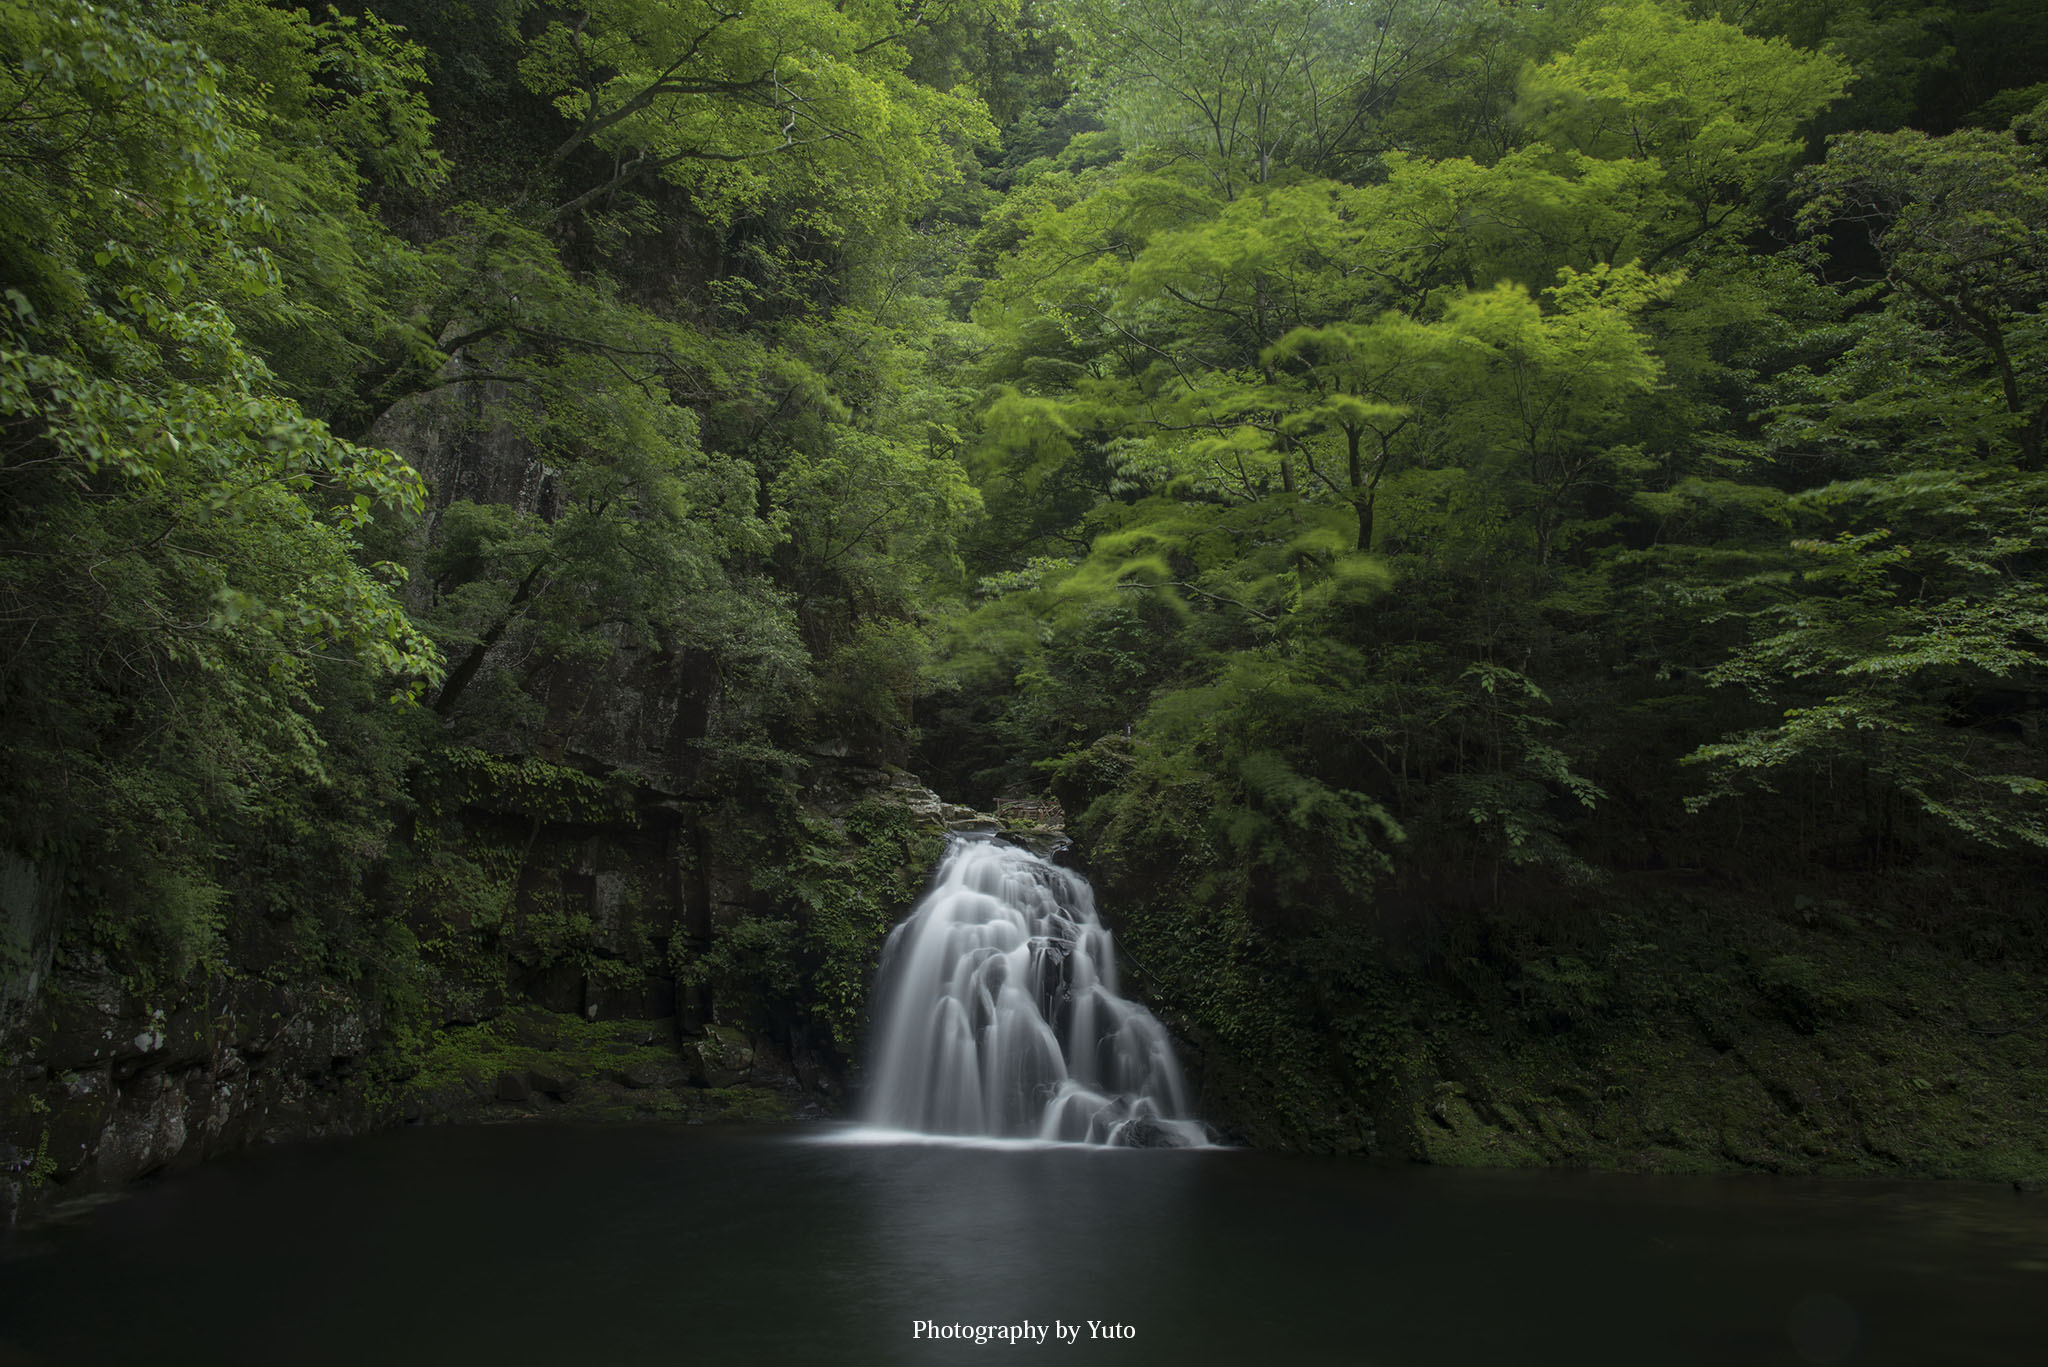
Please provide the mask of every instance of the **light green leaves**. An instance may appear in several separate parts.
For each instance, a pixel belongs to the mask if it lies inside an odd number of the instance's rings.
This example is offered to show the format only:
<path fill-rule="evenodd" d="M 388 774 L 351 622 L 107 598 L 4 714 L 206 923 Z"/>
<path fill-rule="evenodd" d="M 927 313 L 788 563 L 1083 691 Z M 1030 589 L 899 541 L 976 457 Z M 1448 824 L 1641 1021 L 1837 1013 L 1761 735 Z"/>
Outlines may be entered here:
<path fill-rule="evenodd" d="M 921 6 L 835 6 L 820 0 L 769 0 L 734 8 L 709 0 L 602 0 L 570 16 L 553 17 L 527 42 L 519 71 L 528 88 L 552 100 L 571 130 L 551 155 L 551 166 L 565 166 L 585 146 L 602 153 L 609 170 L 556 208 L 559 216 L 600 205 L 640 178 L 659 175 L 690 188 L 702 212 L 723 223 L 777 201 L 831 237 L 890 224 L 958 173 L 950 144 L 992 137 L 985 110 L 967 91 L 937 91 L 908 78 L 902 32 L 920 22 Z"/>
<path fill-rule="evenodd" d="M 1106 102 L 1111 122 L 1129 146 L 1187 157 L 1202 167 L 1214 188 L 1227 199 L 1290 174 L 1333 175 L 1380 145 L 1379 123 L 1402 88 L 1447 61 L 1461 37 L 1458 20 L 1477 5 L 1371 0 L 1355 4 L 1326 0 L 1068 0 L 1057 11 L 1076 41 L 1071 64 L 1083 90 Z"/>
<path fill-rule="evenodd" d="M 2014 133 L 1966 129 L 1938 139 L 1910 130 L 1893 134 L 1853 133 L 1834 139 L 1826 162 L 1803 177 L 1802 225 L 1810 232 L 1826 232 L 1836 223 L 1854 224 L 1871 234 L 1895 293 L 1894 314 L 1962 352 L 1977 406 L 2002 416 L 2006 442 L 2024 468 L 2039 470 L 2048 436 L 2048 328 L 2048 175 L 2039 140 L 2023 144 Z M 1902 392 L 1896 398 L 1909 406 L 1925 396 Z M 1872 350 L 1881 358 L 1887 339 L 1881 331 Z M 1893 382 L 1908 390 L 1918 382 L 1908 378 Z M 1894 325 L 1890 337 L 1910 346 Z"/>
<path fill-rule="evenodd" d="M 3 470 L 17 497 L 68 499 L 37 467 L 68 466 L 79 490 L 116 502 L 155 534 L 118 554 L 142 565 L 173 567 L 204 559 L 223 590 L 268 607 L 224 622 L 288 673 L 331 645 L 360 650 L 375 668 L 424 679 L 439 667 L 405 619 L 388 584 L 352 562 L 353 532 L 375 507 L 416 510 L 423 495 L 418 476 L 393 454 L 343 442 L 275 392 L 270 372 L 246 347 L 224 302 L 276 288 L 260 251 L 235 254 L 268 219 L 263 209 L 236 192 L 225 173 L 242 149 L 214 67 L 193 50 L 95 8 L 62 5 L 36 49 L 0 52 L 0 81 L 27 114 L 7 127 L 12 152 L 34 164 L 68 141 L 71 151 L 37 183 L 11 177 L 0 197 L 0 252 L 41 263 L 43 307 L 19 307 L 0 331 L 0 415 L 11 420 Z M 235 646 L 189 624 L 162 640 L 161 648 L 204 662 Z M 303 562 L 294 573 L 285 544 L 295 535 L 307 538 Z M 26 37 L 22 16 L 10 5 L 1 34 Z"/>
<path fill-rule="evenodd" d="M 1790 169 L 1801 147 L 1800 127 L 1844 92 L 1850 76 L 1846 64 L 1832 54 L 1803 50 L 1782 40 L 1757 38 L 1717 19 L 1689 20 L 1664 0 L 1635 0 L 1604 10 L 1594 31 L 1529 77 L 1525 99 L 1543 137 L 1555 146 L 1600 159 L 1648 161 L 1662 168 L 1669 193 L 1690 220 L 1677 242 L 1729 227 L 1767 184 Z"/>

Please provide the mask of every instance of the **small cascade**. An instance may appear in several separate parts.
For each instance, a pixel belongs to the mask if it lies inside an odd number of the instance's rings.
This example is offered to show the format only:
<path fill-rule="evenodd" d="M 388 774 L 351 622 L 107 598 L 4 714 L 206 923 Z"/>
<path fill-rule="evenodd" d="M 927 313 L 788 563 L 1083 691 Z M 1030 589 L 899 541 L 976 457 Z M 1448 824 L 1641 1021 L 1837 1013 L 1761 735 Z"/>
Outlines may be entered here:
<path fill-rule="evenodd" d="M 1208 1142 L 1207 1129 L 1188 1115 L 1186 1086 L 1164 1026 L 1145 1008 L 1119 995 L 1113 944 L 1084 879 L 1021 848 L 997 840 L 955 836 L 930 892 L 888 937 L 877 992 L 877 1033 L 866 1119 L 876 1125 L 918 1132 L 1116 1145 L 1184 1147 Z"/>

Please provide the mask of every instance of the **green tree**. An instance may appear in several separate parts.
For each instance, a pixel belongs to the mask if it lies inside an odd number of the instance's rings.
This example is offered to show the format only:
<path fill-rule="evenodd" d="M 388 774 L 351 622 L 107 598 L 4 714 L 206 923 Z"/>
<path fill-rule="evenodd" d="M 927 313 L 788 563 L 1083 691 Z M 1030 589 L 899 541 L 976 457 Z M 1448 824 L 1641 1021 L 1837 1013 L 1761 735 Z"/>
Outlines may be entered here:
<path fill-rule="evenodd" d="M 140 947 L 177 972 L 211 949 L 221 895 L 216 855 L 239 831 L 299 811 L 350 747 L 332 747 L 318 720 L 323 704 L 375 679 L 402 697 L 438 678 L 440 661 L 398 602 L 399 568 L 359 559 L 363 529 L 380 510 L 416 510 L 423 496 L 418 476 L 393 454 L 340 440 L 286 396 L 235 326 L 284 288 L 267 246 L 275 216 L 236 183 L 248 140 L 216 65 L 191 45 L 115 11 L 71 3 L 0 6 L 0 162 L 0 255 L 8 281 L 0 328 L 0 614 L 5 626 L 6 825 L 21 848 L 82 861 L 110 906 L 142 905 L 142 923 L 96 922 L 108 947 Z M 124 874 L 152 892 L 137 899 L 119 887 Z"/>
<path fill-rule="evenodd" d="M 718 220 L 757 209 L 771 197 L 799 202 L 804 219 L 830 234 L 897 220 L 958 169 L 945 139 L 987 136 L 986 114 L 971 94 L 936 90 L 906 76 L 909 32 L 970 5 L 909 3 L 846 7 L 810 0 L 780 0 L 734 8 L 710 1 L 603 0 L 549 19 L 527 45 L 519 70 L 529 88 L 549 99 L 574 127 L 547 155 L 552 169 L 588 148 L 600 173 L 553 210 L 558 218 L 607 201 L 633 182 L 659 174 L 685 185 L 707 215 Z"/>
<path fill-rule="evenodd" d="M 1660 168 L 1655 200 L 1637 207 L 1638 220 L 1655 234 L 1642 259 L 1651 267 L 1698 242 L 1737 235 L 1755 226 L 1764 193 L 1790 172 L 1803 149 L 1802 127 L 1845 90 L 1850 74 L 1845 62 L 1830 53 L 1804 51 L 1781 39 L 1758 38 L 1718 19 L 1689 19 L 1664 0 L 1635 0 L 1603 10 L 1599 24 L 1569 50 L 1531 74 L 1524 100 L 1538 136 L 1567 157 L 1641 161 Z"/>
<path fill-rule="evenodd" d="M 1869 235 L 1888 274 L 1882 309 L 1859 318 L 1831 368 L 1792 378 L 1770 437 L 1786 457 L 1822 455 L 1846 476 L 1791 500 L 1798 537 L 1780 566 L 1718 590 L 1744 616 L 1752 635 L 1711 677 L 1743 688 L 1772 711 L 1770 720 L 1695 753 L 1719 777 L 1708 798 L 1821 770 L 1850 774 L 1864 835 L 1882 846 L 1906 842 L 1910 813 L 1990 845 L 2048 845 L 2048 772 L 2040 762 L 2040 686 L 2048 676 L 2048 616 L 2044 616 L 2041 440 L 2048 413 L 2039 390 L 2048 278 L 2042 271 L 2048 223 L 2039 150 L 2008 134 L 1966 129 L 1939 139 L 1916 133 L 1843 135 L 1806 181 L 1808 229 L 1851 225 Z"/>
<path fill-rule="evenodd" d="M 1451 57 L 1460 36 L 1459 22 L 1472 6 L 1456 0 L 1374 0 L 1362 5 L 1329 0 L 1261 0 L 1233 5 L 1212 0 L 1068 0 L 1057 12 L 1075 41 L 1072 62 L 1081 90 L 1103 101 L 1111 123 L 1132 148 L 1156 147 L 1194 157 L 1226 200 L 1282 174 L 1341 175 L 1384 147 L 1379 125 L 1409 84 L 1421 80 Z"/>

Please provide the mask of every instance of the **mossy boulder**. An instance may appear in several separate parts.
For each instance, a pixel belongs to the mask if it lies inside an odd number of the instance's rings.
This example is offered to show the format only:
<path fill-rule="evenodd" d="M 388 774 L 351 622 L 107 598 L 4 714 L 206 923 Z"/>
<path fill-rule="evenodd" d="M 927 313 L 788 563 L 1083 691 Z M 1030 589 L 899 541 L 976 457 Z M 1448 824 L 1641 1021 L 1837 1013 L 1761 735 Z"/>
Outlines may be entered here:
<path fill-rule="evenodd" d="M 683 1057 L 688 1067 L 690 1079 L 695 1085 L 710 1088 L 730 1088 L 745 1082 L 751 1074 L 755 1061 L 755 1052 L 744 1033 L 731 1026 L 711 1025 L 701 1038 L 688 1042 L 683 1048 Z"/>

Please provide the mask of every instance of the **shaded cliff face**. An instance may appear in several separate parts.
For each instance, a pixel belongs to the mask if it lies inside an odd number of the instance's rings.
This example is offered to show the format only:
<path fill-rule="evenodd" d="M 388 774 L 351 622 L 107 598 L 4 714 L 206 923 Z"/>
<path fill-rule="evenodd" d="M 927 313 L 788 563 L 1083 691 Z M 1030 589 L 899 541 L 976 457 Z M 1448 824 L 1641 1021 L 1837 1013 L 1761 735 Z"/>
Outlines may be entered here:
<path fill-rule="evenodd" d="M 1199 1111 L 1238 1139 L 1264 1147 L 1373 1154 L 1451 1166 L 1569 1166 L 1652 1172 L 1750 1171 L 1940 1177 L 2038 1186 L 2048 1174 L 2048 1058 L 2040 986 L 2048 949 L 2038 929 L 2013 916 L 2014 888 L 1973 886 L 1933 873 L 1747 887 L 1700 874 L 1622 874 L 1598 889 L 1523 889 L 1514 910 L 1535 925 L 1520 929 L 1503 914 L 1438 906 L 1433 953 L 1333 916 L 1305 954 L 1240 912 L 1200 905 L 1171 884 L 1109 858 L 1103 873 L 1105 904 L 1120 908 L 1119 939 L 1144 968 L 1154 1007 L 1183 1033 Z"/>
<path fill-rule="evenodd" d="M 872 910 L 873 942 L 839 945 L 859 991 L 883 931 L 921 888 L 945 823 L 946 806 L 903 773 L 821 758 L 787 818 L 801 823 L 796 837 L 773 814 L 708 808 L 642 789 L 613 821 L 540 822 L 503 808 L 468 805 L 389 859 L 389 882 L 405 893 L 381 925 L 382 959 L 341 974 L 305 961 L 282 923 L 241 938 L 227 966 L 167 990 L 141 991 L 105 960 L 64 943 L 62 890 L 18 868 L 10 875 L 9 922 L 41 926 L 39 969 L 9 972 L 7 1025 L 0 1046 L 0 1206 L 9 1216 L 255 1143 L 356 1132 L 384 1124 L 529 1117 L 755 1119 L 829 1114 L 843 1100 L 850 1048 L 804 1008 L 814 980 L 800 975 L 787 999 L 762 999 L 751 961 L 716 951 L 749 926 L 787 927 L 796 974 L 819 972 L 808 942 L 828 929 L 789 884 L 795 862 L 826 875 L 818 886 Z M 857 1027 L 866 1003 L 845 1002 Z"/>
<path fill-rule="evenodd" d="M 407 457 L 427 481 L 430 502 L 410 538 L 407 607 L 420 619 L 438 624 L 451 675 L 431 701 L 447 735 L 499 754 L 539 753 L 586 770 L 630 774 L 637 785 L 668 797 L 687 796 L 702 787 L 706 743 L 745 723 L 731 716 L 718 652 L 686 632 L 663 629 L 662 613 L 629 622 L 590 580 L 599 572 L 563 521 L 568 510 L 564 474 L 505 415 L 509 397 L 503 384 L 459 385 L 404 401 L 378 421 L 372 438 Z"/>
<path fill-rule="evenodd" d="M 50 972 L 55 949 L 56 916 L 65 872 L 57 861 L 34 861 L 11 852 L 0 852 L 0 1039 L 10 1038 L 28 1022 Z"/>
<path fill-rule="evenodd" d="M 114 1184 L 167 1167 L 185 1165 L 260 1139 L 352 1132 L 368 1122 L 357 1082 L 379 1025 L 373 1006 L 336 984 L 277 985 L 221 979 L 207 982 L 203 993 L 154 1007 L 131 995 L 102 961 L 64 967 L 52 979 L 25 1031 L 7 1044 L 16 1061 L 4 1075 L 10 1160 L 4 1197 L 10 1204 Z"/>
<path fill-rule="evenodd" d="M 483 386 L 455 386 L 394 409 L 374 435 L 424 472 L 433 496 L 403 552 L 412 565 L 409 608 L 442 631 L 451 684 L 423 710 L 403 790 L 378 794 L 389 815 L 360 885 L 324 909 L 256 902 L 220 907 L 218 944 L 197 969 L 171 979 L 107 946 L 105 928 L 145 909 L 96 904 L 92 917 L 76 914 L 85 892 L 61 865 L 6 856 L 0 882 L 0 1206 L 12 1213 L 258 1142 L 342 1133 L 390 1123 L 557 1114 L 601 1118 L 796 1115 L 837 1105 L 878 939 L 925 879 L 943 822 L 942 803 L 907 776 L 825 746 L 803 755 L 764 744 L 747 668 L 686 637 L 604 619 L 564 534 L 564 482 Z M 836 996 L 829 1024 L 808 1008 L 823 973 Z M 728 752 L 750 744 L 757 771 L 735 775 Z"/>

